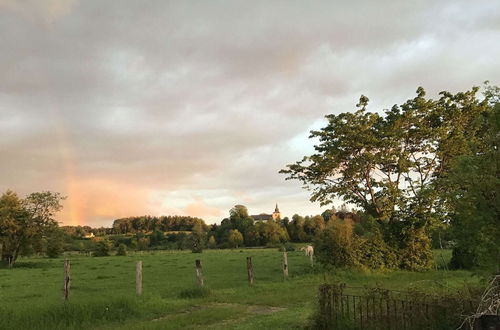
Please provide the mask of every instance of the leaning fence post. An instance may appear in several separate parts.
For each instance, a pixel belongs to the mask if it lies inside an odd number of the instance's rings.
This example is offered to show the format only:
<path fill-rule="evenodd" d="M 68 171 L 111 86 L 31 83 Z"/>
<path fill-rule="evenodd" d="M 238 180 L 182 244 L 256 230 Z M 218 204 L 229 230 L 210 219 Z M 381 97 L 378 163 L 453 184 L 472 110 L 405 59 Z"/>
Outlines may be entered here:
<path fill-rule="evenodd" d="M 137 261 L 136 266 L 136 294 L 137 296 L 141 296 L 142 292 L 142 261 Z"/>
<path fill-rule="evenodd" d="M 287 279 L 288 277 L 288 266 L 287 253 L 285 250 L 283 253 L 283 273 L 284 279 Z"/>
<path fill-rule="evenodd" d="M 70 260 L 66 259 L 64 261 L 64 279 L 63 288 L 64 294 L 64 298 L 67 302 L 69 300 L 70 286 Z"/>
<path fill-rule="evenodd" d="M 195 262 L 197 279 L 198 283 L 199 286 L 202 287 L 204 286 L 203 273 L 202 269 L 202 265 L 201 260 L 198 260 L 198 258 Z"/>
<path fill-rule="evenodd" d="M 247 267 L 248 281 L 250 286 L 253 285 L 254 280 L 253 277 L 253 271 L 252 258 L 250 257 L 248 257 L 246 258 L 247 262 Z"/>

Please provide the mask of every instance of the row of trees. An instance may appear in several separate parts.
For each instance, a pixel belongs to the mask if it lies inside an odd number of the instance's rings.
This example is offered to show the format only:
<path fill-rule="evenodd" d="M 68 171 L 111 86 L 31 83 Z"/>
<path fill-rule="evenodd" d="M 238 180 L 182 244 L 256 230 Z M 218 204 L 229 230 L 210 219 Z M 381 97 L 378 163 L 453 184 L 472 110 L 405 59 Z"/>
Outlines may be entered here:
<path fill-rule="evenodd" d="M 203 220 L 199 218 L 187 216 L 162 216 L 158 217 L 150 216 L 140 216 L 138 217 L 130 217 L 114 220 L 112 227 L 112 234 L 122 234 L 144 232 L 160 231 L 164 232 L 171 231 L 192 231 L 195 226 L 201 225 L 205 231 L 209 229 Z"/>
<path fill-rule="evenodd" d="M 478 88 L 458 93 L 441 92 L 438 100 L 428 99 L 423 88 L 418 88 L 416 97 L 381 113 L 367 111 L 368 97 L 361 96 L 357 111 L 325 116 L 329 124 L 320 130 L 311 132 L 311 137 L 320 141 L 315 147 L 316 153 L 288 166 L 280 172 L 288 175 L 287 179 L 301 180 L 305 188 L 312 191 L 311 200 L 326 205 L 338 197 L 361 209 L 365 215 L 378 224 L 381 240 L 386 248 L 398 254 L 413 251 L 414 258 L 409 269 L 425 269 L 431 266 L 430 235 L 439 228 L 452 225 L 456 244 L 453 261 L 456 267 L 469 267 L 490 264 L 499 265 L 499 231 L 498 197 L 499 193 L 498 174 L 498 99 L 499 89 L 486 86 L 486 92 L 482 98 L 477 96 Z M 340 229 L 330 228 L 330 237 L 323 237 L 326 244 L 333 242 L 332 235 L 340 235 Z M 336 261 L 326 255 L 325 260 Z"/>

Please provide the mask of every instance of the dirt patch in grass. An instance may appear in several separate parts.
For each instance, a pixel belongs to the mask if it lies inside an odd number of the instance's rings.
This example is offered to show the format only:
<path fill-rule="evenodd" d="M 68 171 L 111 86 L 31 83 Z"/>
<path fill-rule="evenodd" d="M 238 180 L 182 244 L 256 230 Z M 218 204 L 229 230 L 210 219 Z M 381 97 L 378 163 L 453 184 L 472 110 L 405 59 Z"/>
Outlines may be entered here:
<path fill-rule="evenodd" d="M 198 311 L 207 309 L 225 307 L 246 307 L 246 312 L 249 314 L 254 314 L 267 315 L 282 311 L 287 308 L 270 306 L 260 305 L 249 305 L 233 303 L 212 303 L 207 305 L 199 306 L 193 306 L 189 308 L 179 312 L 166 315 L 150 320 L 153 322 L 164 320 L 174 316 L 183 314 L 187 314 Z"/>
<path fill-rule="evenodd" d="M 285 308 L 281 307 L 266 306 L 258 305 L 251 305 L 247 307 L 247 312 L 254 314 L 261 314 L 265 315 L 270 314 L 277 312 L 279 312 L 285 310 Z"/>

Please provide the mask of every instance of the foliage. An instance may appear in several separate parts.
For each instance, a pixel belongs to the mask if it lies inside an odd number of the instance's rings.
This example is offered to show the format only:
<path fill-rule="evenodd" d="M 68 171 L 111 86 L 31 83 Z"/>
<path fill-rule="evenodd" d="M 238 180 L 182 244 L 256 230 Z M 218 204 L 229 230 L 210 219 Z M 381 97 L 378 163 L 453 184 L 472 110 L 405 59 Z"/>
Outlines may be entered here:
<path fill-rule="evenodd" d="M 443 205 L 440 196 L 445 187 L 440 180 L 447 172 L 453 159 L 469 150 L 467 142 L 474 139 L 480 133 L 481 127 L 478 118 L 489 109 L 487 101 L 476 98 L 477 88 L 461 93 L 454 94 L 443 92 L 438 100 L 426 99 L 424 88 L 418 88 L 416 97 L 399 106 L 395 105 L 383 115 L 367 111 L 368 97 L 361 96 L 357 111 L 326 116 L 329 125 L 320 130 L 311 132 L 311 138 L 319 139 L 320 143 L 314 147 L 317 153 L 289 166 L 280 172 L 288 175 L 288 179 L 297 179 L 303 182 L 304 186 L 313 191 L 311 200 L 326 204 L 331 203 L 333 198 L 341 198 L 350 203 L 360 207 L 379 221 L 384 222 L 395 219 L 410 218 L 419 226 L 424 226 L 433 220 L 433 214 L 440 212 Z"/>
<path fill-rule="evenodd" d="M 367 237 L 357 238 L 356 241 L 357 245 L 356 250 L 357 263 L 362 266 L 372 269 L 396 269 L 400 267 L 397 253 L 394 249 L 387 245 L 380 232 L 376 230 Z"/>
<path fill-rule="evenodd" d="M 203 252 L 203 248 L 205 247 L 206 239 L 206 235 L 207 234 L 202 231 L 194 231 L 189 237 L 191 248 L 192 253 L 199 253 Z"/>
<path fill-rule="evenodd" d="M 318 201 L 323 205 L 331 203 L 334 198 L 340 198 L 352 205 L 362 208 L 365 215 L 381 224 L 383 237 L 389 248 L 399 252 L 401 268 L 420 270 L 432 267 L 431 245 L 428 237 L 430 233 L 446 226 L 460 203 L 455 188 L 461 184 L 448 179 L 458 159 L 475 155 L 483 155 L 484 159 L 482 171 L 490 174 L 489 185 L 483 190 L 490 193 L 488 203 L 498 205 L 498 194 L 491 193 L 498 190 L 496 166 L 486 160 L 488 155 L 478 152 L 484 145 L 485 131 L 484 118 L 492 114 L 491 95 L 483 99 L 477 97 L 478 88 L 473 88 L 469 91 L 457 93 L 441 92 L 438 101 L 426 98 L 424 88 L 418 88 L 416 97 L 407 101 L 400 106 L 396 105 L 382 114 L 367 111 L 368 97 L 361 96 L 357 111 L 327 115 L 328 125 L 320 130 L 311 132 L 311 137 L 320 140 L 315 147 L 316 153 L 288 166 L 280 172 L 288 175 L 287 179 L 296 179 L 302 182 L 305 188 L 312 191 L 311 200 Z M 485 250 L 499 242 L 494 239 L 483 239 Z M 470 252 L 474 249 L 470 243 L 467 248 L 461 247 L 461 251 L 478 255 L 479 251 Z M 463 211 L 464 216 L 455 218 L 455 224 L 473 216 Z M 497 208 L 486 218 L 498 220 Z M 357 226 L 356 231 L 357 235 L 366 235 L 364 228 Z M 481 226 L 487 231 L 493 222 L 486 220 L 490 225 Z M 350 261 L 350 254 L 346 252 L 341 254 Z M 470 205 L 463 210 L 475 210 Z M 478 196 L 471 196 L 470 203 Z M 492 251 L 498 255 L 498 249 Z"/>
<path fill-rule="evenodd" d="M 119 244 L 116 255 L 119 256 L 126 256 L 127 254 L 127 248 L 125 244 L 121 243 L 122 244 Z"/>
<path fill-rule="evenodd" d="M 280 248 L 280 251 L 285 251 L 289 252 L 294 251 L 296 250 L 294 245 L 290 243 L 286 242 L 288 243 L 283 244 Z"/>
<path fill-rule="evenodd" d="M 315 255 L 318 261 L 326 265 L 337 267 L 345 267 L 354 266 L 356 263 L 356 258 L 357 248 L 355 240 L 353 236 L 352 227 L 352 223 L 348 221 L 343 221 L 335 220 L 329 222 L 329 226 L 314 240 Z"/>
<path fill-rule="evenodd" d="M 237 230 L 236 229 L 232 229 L 229 231 L 228 238 L 228 243 L 231 248 L 236 248 L 239 246 L 243 243 L 243 237 L 241 233 Z"/>
<path fill-rule="evenodd" d="M 143 251 L 148 249 L 150 245 L 150 238 L 148 237 L 142 236 L 138 236 L 137 241 L 137 250 Z"/>
<path fill-rule="evenodd" d="M 211 249 L 213 249 L 217 247 L 217 243 L 214 236 L 210 236 L 208 240 L 207 247 Z"/>
<path fill-rule="evenodd" d="M 410 232 L 407 239 L 405 239 L 405 245 L 398 251 L 400 268 L 413 271 L 421 271 L 430 269 L 434 264 L 434 257 L 431 248 L 431 243 L 429 237 L 425 234 L 423 230 L 416 230 Z"/>
<path fill-rule="evenodd" d="M 371 233 L 360 237 L 354 233 L 351 220 L 334 220 L 329 222 L 327 228 L 317 236 L 314 242 L 315 254 L 319 262 L 328 266 L 339 267 L 351 267 L 356 266 L 365 267 L 371 269 L 396 269 L 400 268 L 415 271 L 419 271 L 429 269 L 433 266 L 433 255 L 430 249 L 430 241 L 427 236 L 421 232 L 415 231 L 408 234 L 410 237 L 404 240 L 404 244 L 400 247 L 395 247 L 388 244 L 378 229 L 373 230 Z"/>
<path fill-rule="evenodd" d="M 449 194 L 454 208 L 454 215 L 451 222 L 451 229 L 456 242 L 456 246 L 453 251 L 451 267 L 458 268 L 488 267 L 494 270 L 500 269 L 500 151 L 500 103 L 496 103 L 492 112 L 484 117 L 485 134 L 483 139 L 471 142 L 472 154 L 460 157 L 455 164 L 448 178 L 450 185 L 454 187 L 453 192 Z M 496 97 L 500 97 L 499 91 Z"/>
<path fill-rule="evenodd" d="M 110 255 L 111 245 L 110 241 L 105 239 L 101 239 L 103 240 L 99 240 L 96 244 L 95 250 L 93 254 L 93 256 L 98 257 L 103 257 L 108 256 Z"/>
<path fill-rule="evenodd" d="M 50 258 L 56 258 L 60 256 L 61 256 L 64 251 L 64 232 L 58 228 L 56 227 L 55 227 L 48 233 L 47 238 L 47 256 Z"/>
<path fill-rule="evenodd" d="M 265 222 L 261 221 L 256 224 L 255 229 L 259 236 L 262 243 L 269 244 L 274 244 L 283 243 L 289 240 L 288 235 L 285 229 L 280 226 L 275 220 L 269 220 Z"/>
<path fill-rule="evenodd" d="M 32 193 L 24 199 L 20 199 L 13 191 L 8 191 L 0 197 L 0 242 L 2 253 L 2 259 L 12 266 L 16 261 L 22 246 L 30 244 L 35 240 L 39 240 L 49 231 L 58 226 L 57 222 L 54 218 L 55 213 L 62 209 L 61 202 L 64 198 L 58 193 L 48 191 Z"/>
<path fill-rule="evenodd" d="M 163 216 L 159 217 L 145 216 L 139 217 L 129 217 L 115 220 L 113 223 L 112 229 L 115 234 L 121 234 L 158 231 L 160 232 L 177 231 L 191 231 L 196 224 L 201 224 L 204 230 L 207 231 L 208 227 L 202 219 L 194 217 L 184 216 Z"/>

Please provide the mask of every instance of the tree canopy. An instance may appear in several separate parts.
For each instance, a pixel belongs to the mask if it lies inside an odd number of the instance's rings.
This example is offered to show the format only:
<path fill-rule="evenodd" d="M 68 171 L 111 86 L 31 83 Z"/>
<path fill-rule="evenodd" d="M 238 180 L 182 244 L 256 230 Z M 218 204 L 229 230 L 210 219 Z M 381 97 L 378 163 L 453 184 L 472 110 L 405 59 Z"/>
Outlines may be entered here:
<path fill-rule="evenodd" d="M 54 217 L 56 213 L 62 209 L 61 201 L 65 198 L 58 193 L 49 191 L 32 193 L 24 199 L 19 198 L 16 193 L 7 190 L 0 198 L 0 241 L 2 253 L 2 260 L 11 266 L 15 263 L 23 246 L 33 243 L 34 240 L 40 239 L 45 235 L 54 231 L 58 224 Z"/>
<path fill-rule="evenodd" d="M 428 99 L 423 88 L 418 88 L 416 97 L 381 113 L 368 111 L 368 98 L 362 95 L 355 112 L 327 115 L 328 124 L 320 130 L 312 131 L 310 137 L 320 140 L 315 147 L 316 153 L 288 166 L 280 172 L 288 175 L 287 179 L 296 179 L 302 181 L 304 187 L 312 191 L 311 200 L 318 201 L 323 205 L 331 203 L 333 199 L 338 198 L 360 207 L 380 222 L 402 217 L 413 220 L 420 225 L 425 225 L 438 214 L 443 215 L 445 212 L 441 198 L 445 186 L 440 183 L 456 157 L 469 151 L 469 142 L 476 139 L 482 132 L 480 116 L 489 110 L 488 101 L 477 97 L 478 88 L 454 94 L 441 91 L 439 100 Z"/>

